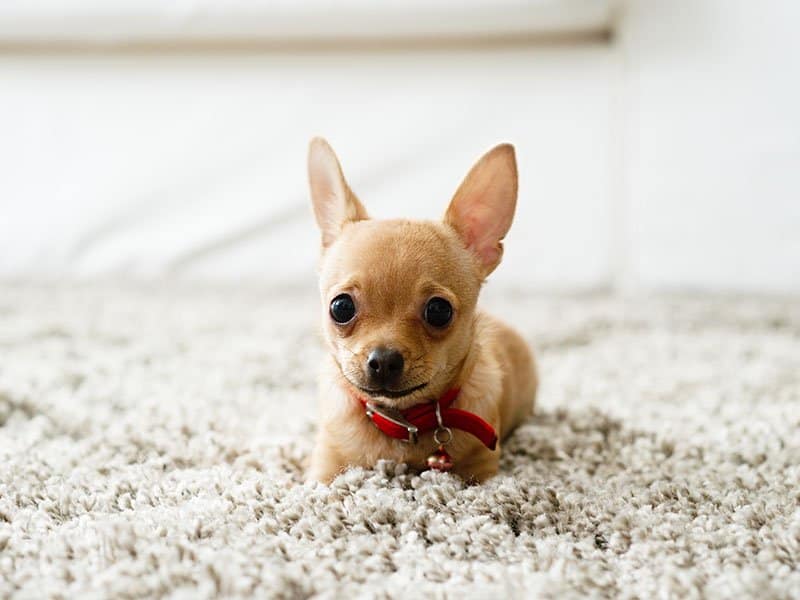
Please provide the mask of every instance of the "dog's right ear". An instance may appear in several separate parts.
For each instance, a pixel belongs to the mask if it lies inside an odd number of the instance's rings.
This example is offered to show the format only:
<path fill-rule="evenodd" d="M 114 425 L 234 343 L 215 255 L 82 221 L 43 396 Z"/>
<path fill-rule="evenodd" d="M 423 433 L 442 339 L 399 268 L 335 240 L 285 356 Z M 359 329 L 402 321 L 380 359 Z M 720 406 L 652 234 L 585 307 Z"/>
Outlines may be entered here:
<path fill-rule="evenodd" d="M 509 144 L 501 144 L 488 152 L 474 165 L 458 189 L 449 206 L 445 215 L 445 222 L 453 227 L 469 250 L 477 260 L 482 276 L 486 277 L 498 266 L 503 253 L 503 240 L 512 223 L 517 199 L 517 169 L 514 147 Z"/>
<path fill-rule="evenodd" d="M 345 179 L 339 162 L 332 148 L 324 138 L 316 137 L 310 141 L 308 167 L 311 196 L 315 217 L 322 234 L 322 245 L 325 249 L 333 243 L 347 223 L 368 219 L 366 210 L 349 187 Z"/>

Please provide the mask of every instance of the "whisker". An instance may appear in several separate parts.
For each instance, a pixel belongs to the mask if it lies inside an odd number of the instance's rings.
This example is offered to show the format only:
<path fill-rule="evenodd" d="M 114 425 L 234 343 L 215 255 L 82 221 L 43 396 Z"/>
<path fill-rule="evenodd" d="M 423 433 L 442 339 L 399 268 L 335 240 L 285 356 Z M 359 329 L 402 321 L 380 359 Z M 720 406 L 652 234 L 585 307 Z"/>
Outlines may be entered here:
<path fill-rule="evenodd" d="M 342 345 L 341 348 L 342 348 L 348 352 L 353 356 L 358 356 L 358 353 L 350 349 L 349 347 Z"/>

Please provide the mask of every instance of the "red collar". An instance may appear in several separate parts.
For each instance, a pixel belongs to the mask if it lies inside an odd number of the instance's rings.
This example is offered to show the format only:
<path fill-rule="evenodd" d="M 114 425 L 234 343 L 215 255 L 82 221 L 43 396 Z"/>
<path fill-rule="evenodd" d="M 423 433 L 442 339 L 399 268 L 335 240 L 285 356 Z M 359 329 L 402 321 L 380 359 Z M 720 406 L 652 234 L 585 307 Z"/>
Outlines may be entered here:
<path fill-rule="evenodd" d="M 416 444 L 418 435 L 437 429 L 438 424 L 436 414 L 436 401 L 421 403 L 402 411 L 386 407 L 361 397 L 357 398 L 365 408 L 366 414 L 377 428 L 390 437 Z M 438 401 L 443 425 L 448 428 L 462 430 L 476 437 L 491 451 L 496 448 L 497 436 L 493 427 L 478 415 L 467 411 L 451 407 L 460 392 L 457 387 L 446 392 Z"/>

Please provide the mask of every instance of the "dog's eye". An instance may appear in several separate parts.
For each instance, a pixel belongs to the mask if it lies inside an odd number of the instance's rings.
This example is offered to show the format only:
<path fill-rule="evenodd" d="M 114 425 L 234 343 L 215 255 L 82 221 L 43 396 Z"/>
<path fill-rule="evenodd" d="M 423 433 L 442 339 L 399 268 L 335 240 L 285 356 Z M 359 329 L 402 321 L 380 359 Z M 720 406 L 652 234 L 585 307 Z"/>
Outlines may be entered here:
<path fill-rule="evenodd" d="M 344 324 L 352 320 L 355 315 L 356 310 L 354 302 L 351 296 L 347 294 L 340 294 L 333 299 L 330 305 L 330 314 L 333 320 L 339 324 Z"/>
<path fill-rule="evenodd" d="M 424 320 L 430 325 L 437 328 L 442 328 L 448 325 L 452 319 L 453 311 L 451 304 L 446 300 L 440 297 L 433 297 L 426 304 L 424 312 Z"/>

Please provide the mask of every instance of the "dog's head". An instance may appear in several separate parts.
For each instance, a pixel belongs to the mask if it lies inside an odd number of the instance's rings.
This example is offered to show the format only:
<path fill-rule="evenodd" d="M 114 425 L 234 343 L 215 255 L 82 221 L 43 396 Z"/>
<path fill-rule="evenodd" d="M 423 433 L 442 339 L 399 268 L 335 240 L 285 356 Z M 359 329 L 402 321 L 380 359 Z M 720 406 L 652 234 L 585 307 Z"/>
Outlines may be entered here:
<path fill-rule="evenodd" d="M 309 176 L 314 213 L 322 235 L 320 279 L 325 337 L 346 386 L 355 394 L 371 396 L 388 405 L 403 408 L 442 394 L 457 375 L 472 345 L 476 303 L 481 284 L 500 262 L 503 250 L 502 241 L 512 222 L 517 196 L 517 173 L 513 146 L 507 144 L 494 147 L 475 164 L 453 197 L 442 222 L 399 220 L 372 220 L 347 183 L 332 148 L 320 138 L 311 141 L 309 157 Z"/>

